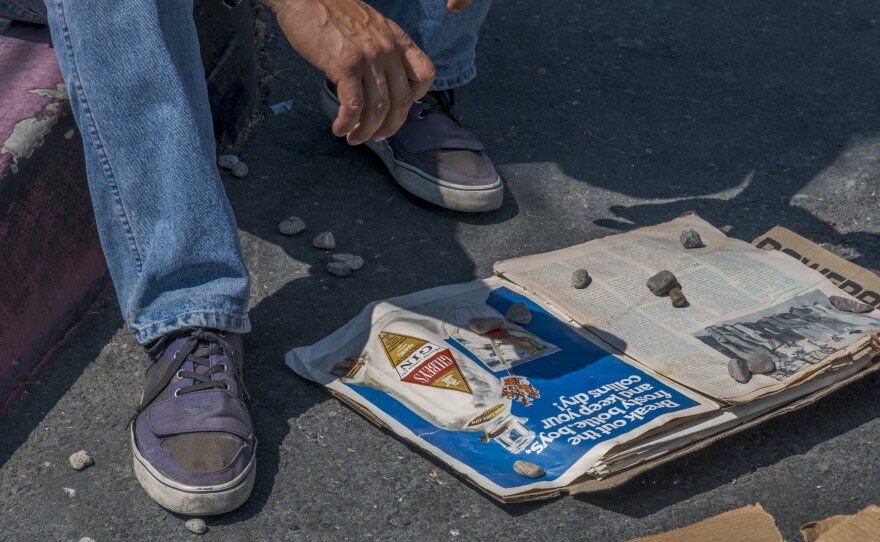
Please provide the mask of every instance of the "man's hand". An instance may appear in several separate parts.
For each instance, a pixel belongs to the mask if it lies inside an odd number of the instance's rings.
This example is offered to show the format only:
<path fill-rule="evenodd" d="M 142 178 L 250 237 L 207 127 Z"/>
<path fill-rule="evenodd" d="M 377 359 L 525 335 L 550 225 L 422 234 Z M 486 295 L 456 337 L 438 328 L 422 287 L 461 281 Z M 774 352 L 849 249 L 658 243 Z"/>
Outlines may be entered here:
<path fill-rule="evenodd" d="M 395 23 L 385 18 L 372 8 L 357 0 L 272 0 L 266 2 L 276 14 L 280 25 L 290 43 L 301 56 L 324 73 L 336 86 L 341 107 L 332 127 L 334 134 L 347 137 L 348 144 L 357 145 L 371 138 L 381 140 L 394 134 L 404 121 L 413 101 L 425 95 L 435 77 L 435 68 L 430 60 Z"/>
<path fill-rule="evenodd" d="M 470 5 L 471 0 L 447 0 L 447 9 L 452 12 L 458 12 L 464 9 Z"/>

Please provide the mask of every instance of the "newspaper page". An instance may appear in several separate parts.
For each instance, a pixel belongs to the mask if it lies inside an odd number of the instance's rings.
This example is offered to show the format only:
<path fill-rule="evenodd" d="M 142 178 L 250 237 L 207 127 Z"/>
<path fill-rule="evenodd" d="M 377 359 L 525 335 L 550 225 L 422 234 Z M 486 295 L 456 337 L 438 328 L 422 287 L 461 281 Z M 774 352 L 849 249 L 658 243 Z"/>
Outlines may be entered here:
<path fill-rule="evenodd" d="M 717 409 L 719 405 L 671 382 L 618 354 L 557 311 L 531 299 L 525 291 L 498 278 L 466 284 L 441 287 L 369 305 L 359 316 L 320 342 L 288 352 L 286 362 L 297 374 L 327 386 L 333 393 L 362 412 L 443 461 L 477 485 L 501 498 L 563 487 L 585 474 L 612 447 L 656 428 L 685 422 Z M 472 318 L 500 318 L 503 326 L 485 334 L 474 334 L 467 325 Z M 528 323 L 515 324 L 502 316 L 516 303 L 526 303 L 532 317 Z M 532 480 L 516 472 L 513 464 L 520 459 L 542 467 L 544 475 Z"/>
<path fill-rule="evenodd" d="M 828 300 L 829 295 L 850 297 L 822 275 L 780 252 L 761 250 L 739 240 L 731 239 L 697 215 L 688 215 L 660 225 L 589 242 L 558 251 L 496 263 L 496 273 L 540 297 L 597 336 L 654 371 L 713 398 L 733 404 L 749 401 L 795 384 L 826 369 L 832 361 L 847 362 L 870 351 L 871 335 L 880 331 L 878 311 L 862 314 L 839 311 Z M 749 383 L 738 383 L 728 374 L 729 359 L 746 359 L 755 354 L 770 355 L 778 369 L 772 373 L 753 375 Z M 646 288 L 647 279 L 661 270 L 673 271 L 688 301 L 686 307 L 674 308 L 667 296 L 657 297 Z M 684 249 L 679 239 L 682 230 L 697 230 L 705 244 L 702 248 Z M 572 272 L 579 268 L 587 269 L 593 281 L 586 289 L 574 289 L 571 283 Z"/>

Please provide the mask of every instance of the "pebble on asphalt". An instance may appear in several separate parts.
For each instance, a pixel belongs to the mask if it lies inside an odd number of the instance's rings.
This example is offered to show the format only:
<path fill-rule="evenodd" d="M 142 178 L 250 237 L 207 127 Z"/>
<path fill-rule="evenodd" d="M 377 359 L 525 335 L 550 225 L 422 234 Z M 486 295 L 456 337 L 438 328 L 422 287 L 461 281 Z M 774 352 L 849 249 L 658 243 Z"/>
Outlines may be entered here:
<path fill-rule="evenodd" d="M 315 237 L 312 242 L 313 246 L 320 249 L 331 250 L 335 248 L 336 244 L 335 240 L 331 232 L 321 232 Z"/>
<path fill-rule="evenodd" d="M 683 231 L 680 235 L 680 242 L 684 248 L 689 249 L 700 248 L 705 246 L 702 241 L 701 237 L 697 231 L 691 229 Z"/>
<path fill-rule="evenodd" d="M 73 454 L 69 457 L 69 461 L 72 468 L 77 471 L 81 471 L 90 466 L 94 464 L 93 460 L 87 452 L 82 450 Z"/>
<path fill-rule="evenodd" d="M 870 305 L 839 296 L 830 296 L 828 301 L 838 309 L 845 312 L 861 313 L 865 313 L 873 311 L 874 307 Z"/>
<path fill-rule="evenodd" d="M 338 262 L 346 264 L 350 269 L 352 271 L 356 271 L 360 269 L 364 265 L 364 261 L 362 257 L 355 255 L 349 254 L 339 253 L 331 256 L 331 260 L 334 262 Z"/>
<path fill-rule="evenodd" d="M 765 353 L 759 353 L 751 355 L 746 361 L 746 365 L 749 371 L 754 374 L 765 374 L 774 372 L 776 370 L 776 366 L 771 356 Z"/>
<path fill-rule="evenodd" d="M 204 534 L 207 530 L 206 524 L 203 519 L 195 518 L 187 521 L 185 524 L 186 529 L 194 533 L 199 535 Z"/>
<path fill-rule="evenodd" d="M 680 307 L 684 306 L 687 302 L 687 300 L 680 288 L 677 287 L 670 289 L 669 294 L 673 307 Z"/>
<path fill-rule="evenodd" d="M 728 363 L 728 371 L 731 377 L 738 382 L 743 383 L 747 383 L 751 378 L 751 374 L 744 360 L 737 358 L 731 358 Z"/>
<path fill-rule="evenodd" d="M 505 315 L 507 319 L 512 322 L 524 325 L 530 324 L 532 320 L 532 314 L 524 302 L 519 302 L 510 306 Z"/>
<path fill-rule="evenodd" d="M 224 169 L 231 169 L 240 162 L 239 158 L 235 155 L 222 155 L 218 157 L 217 165 Z"/>
<path fill-rule="evenodd" d="M 495 317 L 478 317 L 476 318 L 472 318 L 468 323 L 469 329 L 475 333 L 480 334 L 485 334 L 501 328 L 504 323 L 503 319 Z"/>
<path fill-rule="evenodd" d="M 298 234 L 306 229 L 306 224 L 299 218 L 294 216 L 290 216 L 279 224 L 279 232 L 285 235 L 290 236 Z"/>
<path fill-rule="evenodd" d="M 326 269 L 329 273 L 334 275 L 338 277 L 348 277 L 351 273 L 351 269 L 346 263 L 342 262 L 331 262 L 326 265 Z"/>
<path fill-rule="evenodd" d="M 81 538 L 80 538 L 79 542 L 95 542 L 94 539 L 93 539 L 89 537 L 83 537 Z"/>
<path fill-rule="evenodd" d="M 648 279 L 647 284 L 648 289 L 656 296 L 662 296 L 670 292 L 672 288 L 680 287 L 680 286 L 674 274 L 667 270 L 663 270 Z"/>
<path fill-rule="evenodd" d="M 240 161 L 234 165 L 231 170 L 233 176 L 239 178 L 243 178 L 247 176 L 249 172 L 248 166 L 243 162 Z"/>
<path fill-rule="evenodd" d="M 587 287 L 591 282 L 591 278 L 586 270 L 581 268 L 576 270 L 572 273 L 571 282 L 572 286 L 577 289 L 582 289 Z"/>
<path fill-rule="evenodd" d="M 521 460 L 517 460 L 514 464 L 514 471 L 521 475 L 528 478 L 539 478 L 545 475 L 543 468 L 532 463 Z"/>

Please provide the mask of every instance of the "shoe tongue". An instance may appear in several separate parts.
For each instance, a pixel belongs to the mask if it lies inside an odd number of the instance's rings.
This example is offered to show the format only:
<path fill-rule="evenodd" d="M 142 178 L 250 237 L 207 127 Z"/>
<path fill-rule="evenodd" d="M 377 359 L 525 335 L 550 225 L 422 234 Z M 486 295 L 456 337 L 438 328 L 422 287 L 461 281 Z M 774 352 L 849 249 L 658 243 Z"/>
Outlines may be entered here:
<path fill-rule="evenodd" d="M 418 101 L 430 105 L 433 112 L 445 113 L 451 116 L 453 105 L 453 100 L 451 91 L 429 91 L 423 98 Z"/>

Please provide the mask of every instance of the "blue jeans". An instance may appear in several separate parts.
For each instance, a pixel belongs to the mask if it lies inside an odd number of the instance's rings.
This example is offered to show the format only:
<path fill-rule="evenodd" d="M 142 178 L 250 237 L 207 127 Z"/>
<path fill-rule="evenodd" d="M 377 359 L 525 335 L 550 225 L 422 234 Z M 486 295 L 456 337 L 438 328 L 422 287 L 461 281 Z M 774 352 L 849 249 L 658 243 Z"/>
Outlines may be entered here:
<path fill-rule="evenodd" d="M 144 344 L 182 327 L 197 326 L 242 333 L 250 330 L 248 317 L 249 277 L 241 253 L 234 216 L 219 178 L 207 92 L 190 0 L 45 0 L 45 9 L 40 0 L 0 0 L 0 16 L 40 22 L 45 12 L 75 117 L 83 138 L 88 179 L 102 244 L 124 317 L 137 341 Z M 478 30 L 487 12 L 491 0 L 477 0 L 465 11 L 454 15 L 446 12 L 444 0 L 377 0 L 371 3 L 402 27 L 434 61 L 438 74 L 434 89 L 453 88 L 475 77 L 474 56 Z"/>

